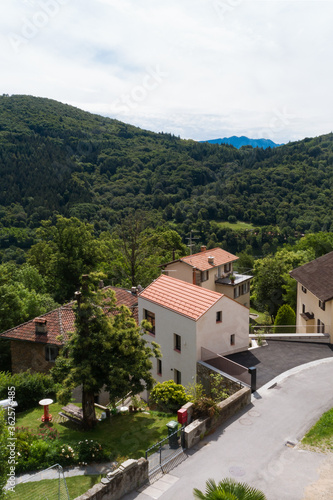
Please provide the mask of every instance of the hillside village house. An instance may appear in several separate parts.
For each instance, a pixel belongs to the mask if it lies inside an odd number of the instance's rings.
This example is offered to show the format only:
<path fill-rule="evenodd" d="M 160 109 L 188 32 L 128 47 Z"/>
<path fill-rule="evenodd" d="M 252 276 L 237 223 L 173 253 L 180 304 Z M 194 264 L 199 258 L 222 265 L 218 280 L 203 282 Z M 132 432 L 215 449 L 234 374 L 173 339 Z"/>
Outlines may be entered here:
<path fill-rule="evenodd" d="M 181 258 L 163 265 L 164 270 L 164 274 L 199 286 L 203 288 L 218 292 L 236 300 L 239 303 L 249 308 L 250 306 L 250 281 L 252 276 L 234 273 L 233 264 L 238 258 L 238 257 L 220 248 L 216 248 L 208 250 L 203 245 L 201 252 Z"/>
<path fill-rule="evenodd" d="M 333 343 L 333 332 L 332 328 L 333 312 L 333 251 L 290 272 L 290 274 L 297 282 L 297 304 L 296 315 L 297 333 L 317 333 L 328 334 L 330 337 L 330 343 Z"/>
<path fill-rule="evenodd" d="M 186 386 L 196 381 L 197 361 L 201 361 L 201 347 L 205 348 L 215 353 L 226 355 L 248 349 L 249 337 L 249 309 L 229 297 L 215 291 L 163 274 L 139 294 L 138 299 L 139 321 L 148 320 L 152 326 L 151 330 L 145 334 L 145 338 L 148 342 L 154 340 L 160 345 L 163 358 L 153 360 L 153 376 L 159 383 L 171 379 Z M 185 269 L 193 269 L 186 265 Z"/>
<path fill-rule="evenodd" d="M 68 339 L 68 332 L 74 331 L 74 324 L 75 318 L 73 308 L 74 301 L 57 309 L 0 334 L 0 338 L 9 339 L 11 347 L 12 372 L 16 373 L 30 369 L 31 371 L 47 373 L 53 366 L 56 358 L 65 341 Z M 137 320 L 137 297 L 127 290 L 114 287 L 107 287 L 104 289 L 111 289 L 115 291 L 118 306 L 123 304 L 130 308 Z"/>

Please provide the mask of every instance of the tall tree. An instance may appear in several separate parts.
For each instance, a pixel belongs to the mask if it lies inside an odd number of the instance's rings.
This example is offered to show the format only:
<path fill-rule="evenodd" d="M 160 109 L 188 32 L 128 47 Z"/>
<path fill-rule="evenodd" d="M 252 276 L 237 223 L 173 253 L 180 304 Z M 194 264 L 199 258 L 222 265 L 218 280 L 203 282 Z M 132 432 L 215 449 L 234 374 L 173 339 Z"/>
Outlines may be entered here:
<path fill-rule="evenodd" d="M 32 247 L 28 253 L 28 262 L 36 267 L 44 277 L 45 276 L 50 287 L 54 292 L 55 299 L 60 302 L 72 298 L 75 291 L 79 285 L 81 275 L 86 274 L 96 269 L 99 263 L 102 259 L 102 255 L 99 242 L 94 236 L 93 231 L 93 226 L 80 221 L 76 218 L 72 218 L 68 219 L 58 215 L 55 226 L 51 221 L 43 221 L 43 226 L 36 231 L 40 241 Z"/>
<path fill-rule="evenodd" d="M 94 274 L 84 276 L 81 290 L 77 295 L 77 304 L 75 308 L 75 330 L 72 334 L 62 353 L 57 359 L 52 373 L 56 381 L 62 381 L 62 389 L 59 394 L 60 400 L 65 404 L 70 398 L 71 392 L 75 386 L 82 385 L 82 403 L 84 424 L 87 429 L 93 427 L 96 422 L 94 402 L 94 397 L 104 387 L 109 392 L 110 400 L 113 404 L 131 391 L 136 394 L 146 389 L 151 390 L 154 380 L 150 371 L 152 367 L 151 356 L 161 356 L 157 344 L 152 343 L 152 348 L 148 346 L 142 335 L 141 329 L 136 323 L 129 309 L 124 306 L 116 307 L 115 295 L 113 291 L 106 291 L 98 288 L 100 275 Z"/>

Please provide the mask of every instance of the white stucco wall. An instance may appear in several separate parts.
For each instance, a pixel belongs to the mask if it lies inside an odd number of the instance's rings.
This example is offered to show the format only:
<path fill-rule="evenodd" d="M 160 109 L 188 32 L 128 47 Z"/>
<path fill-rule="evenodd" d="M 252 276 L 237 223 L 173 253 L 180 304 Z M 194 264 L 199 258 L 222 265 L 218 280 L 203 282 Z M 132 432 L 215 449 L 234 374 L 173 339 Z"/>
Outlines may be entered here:
<path fill-rule="evenodd" d="M 224 296 L 197 321 L 197 358 L 201 360 L 201 347 L 204 347 L 214 352 L 225 355 L 240 351 L 247 350 L 249 345 L 249 310 L 228 297 Z M 222 311 L 222 323 L 216 323 L 216 312 Z M 230 336 L 235 334 L 235 345 L 230 345 Z"/>
<path fill-rule="evenodd" d="M 196 370 L 196 325 L 195 321 L 160 306 L 140 297 L 138 300 L 139 312 L 139 320 L 142 321 L 143 317 L 143 309 L 149 310 L 155 314 L 155 337 L 151 335 L 145 335 L 144 338 L 149 342 L 154 341 L 159 344 L 162 352 L 162 376 L 157 375 L 157 360 L 153 359 L 153 376 L 157 382 L 162 382 L 170 379 L 175 380 L 174 375 L 174 368 L 181 372 L 181 383 L 185 386 L 195 382 Z M 174 334 L 181 335 L 181 352 L 174 351 Z"/>

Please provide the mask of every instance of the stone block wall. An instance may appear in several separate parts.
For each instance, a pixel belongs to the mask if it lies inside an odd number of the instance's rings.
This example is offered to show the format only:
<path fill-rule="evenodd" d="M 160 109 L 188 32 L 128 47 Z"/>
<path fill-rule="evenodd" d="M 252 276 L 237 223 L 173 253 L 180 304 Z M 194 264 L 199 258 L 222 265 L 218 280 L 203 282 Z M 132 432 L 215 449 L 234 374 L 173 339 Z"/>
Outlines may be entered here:
<path fill-rule="evenodd" d="M 14 373 L 18 373 L 30 369 L 34 372 L 40 372 L 47 373 L 54 365 L 54 363 L 46 361 L 45 356 L 45 345 L 41 343 L 11 340 L 11 349 L 12 371 Z"/>
<path fill-rule="evenodd" d="M 76 498 L 75 500 L 118 500 L 128 493 L 138 488 L 148 480 L 148 461 L 141 457 L 139 460 L 126 460 L 118 469 L 106 475 L 108 476 L 102 479 L 100 483 L 95 485 L 84 494 Z"/>
<path fill-rule="evenodd" d="M 251 392 L 250 388 L 243 388 L 225 400 L 218 404 L 219 411 L 219 415 L 212 418 L 198 419 L 189 424 L 185 429 L 185 447 L 188 449 L 192 447 L 196 444 L 207 434 L 216 430 L 221 425 L 234 415 L 241 409 L 251 403 Z"/>

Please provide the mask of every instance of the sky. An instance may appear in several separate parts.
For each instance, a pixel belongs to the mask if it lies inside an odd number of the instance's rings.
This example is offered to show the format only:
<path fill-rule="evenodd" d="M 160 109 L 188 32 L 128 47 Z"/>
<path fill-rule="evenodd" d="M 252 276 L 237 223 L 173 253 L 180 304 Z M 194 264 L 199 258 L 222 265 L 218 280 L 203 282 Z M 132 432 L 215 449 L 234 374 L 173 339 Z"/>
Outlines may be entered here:
<path fill-rule="evenodd" d="M 333 129 L 332 55 L 333 39 L 333 0 L 71 0 L 6 0 L 0 22 L 0 59 L 1 65 L 0 94 L 25 94 L 49 98 L 156 132 L 169 132 L 186 139 L 202 140 L 244 135 L 255 139 L 264 137 L 280 144 L 328 133 Z"/>

